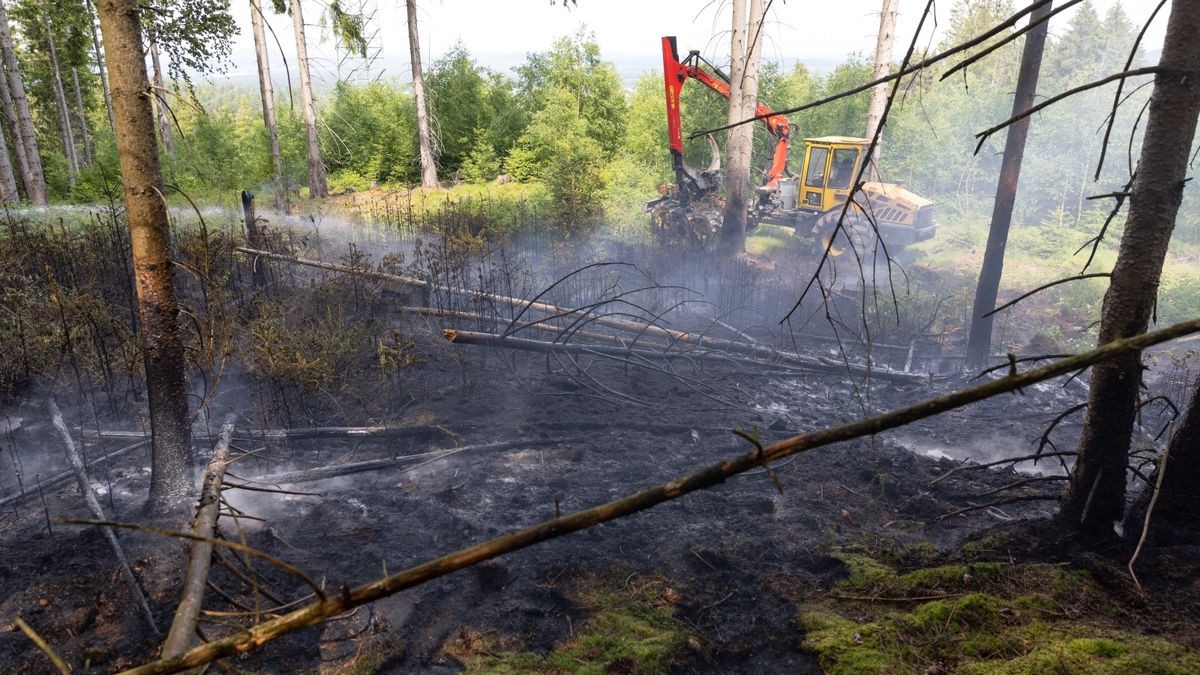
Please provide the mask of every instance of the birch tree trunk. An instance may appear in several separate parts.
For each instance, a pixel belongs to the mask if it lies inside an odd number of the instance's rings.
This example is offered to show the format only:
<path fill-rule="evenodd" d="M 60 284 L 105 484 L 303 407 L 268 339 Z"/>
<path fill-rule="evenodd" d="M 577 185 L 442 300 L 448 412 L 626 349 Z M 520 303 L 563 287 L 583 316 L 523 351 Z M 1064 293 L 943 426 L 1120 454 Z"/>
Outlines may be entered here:
<path fill-rule="evenodd" d="M 151 99 L 153 108 L 156 112 L 159 130 L 164 149 L 169 154 L 174 156 L 176 152 L 171 125 L 163 98 L 165 94 L 164 80 L 162 74 L 159 52 L 155 38 L 152 33 L 149 38 L 149 50 L 153 71 L 153 86 Z"/>
<path fill-rule="evenodd" d="M 283 180 L 283 167 L 273 100 L 273 87 L 270 74 L 269 56 L 264 27 L 265 20 L 259 0 L 250 0 L 250 10 L 258 70 L 264 125 L 268 137 L 272 158 L 274 198 L 274 208 L 280 212 L 287 212 L 287 196 Z"/>
<path fill-rule="evenodd" d="M 89 14 L 89 26 L 91 30 L 93 41 L 93 48 L 102 89 L 108 119 L 111 129 L 115 130 L 111 97 L 106 67 L 102 53 L 102 44 L 99 36 L 93 11 L 93 5 L 92 0 L 86 0 Z"/>
<path fill-rule="evenodd" d="M 1156 75 L 1129 212 L 1112 276 L 1102 306 L 1098 343 L 1145 333 L 1155 304 L 1162 270 L 1187 178 L 1189 153 L 1200 112 L 1200 48 L 1200 2 L 1172 2 L 1159 66 L 1164 70 Z M 1071 481 L 1060 515 L 1067 523 L 1086 532 L 1105 537 L 1112 535 L 1114 522 L 1121 520 L 1125 504 L 1127 455 L 1136 414 L 1143 367 L 1139 353 L 1131 353 L 1094 366 L 1086 418 Z M 1166 475 L 1172 475 L 1169 460 Z"/>
<path fill-rule="evenodd" d="M 46 205 L 46 186 L 33 123 L 18 62 L 12 40 L 4 1 L 0 0 L 0 49 L 3 53 L 4 67 L 7 72 L 7 81 L 15 122 L 14 145 L 20 142 L 25 159 L 21 167 L 23 181 L 29 201 L 37 205 Z"/>
<path fill-rule="evenodd" d="M 41 1 L 43 23 L 46 33 L 46 41 L 48 62 L 50 67 L 51 83 L 58 115 L 58 122 L 64 150 L 68 165 L 69 183 L 73 186 L 78 178 L 79 164 L 73 131 L 70 119 L 70 111 L 62 81 L 62 77 L 52 26 L 47 9 L 46 0 Z"/>
<path fill-rule="evenodd" d="M 93 160 L 93 148 L 82 93 L 77 68 L 72 67 L 72 78 L 79 130 L 82 142 L 83 156 L 82 166 L 91 167 Z"/>
<path fill-rule="evenodd" d="M 292 16 L 296 44 L 301 93 L 301 103 L 305 117 L 307 138 L 307 161 L 310 197 L 320 198 L 329 197 L 326 171 L 320 151 L 316 126 L 317 122 L 312 90 L 305 34 L 305 29 L 300 0 L 291 0 Z"/>
<path fill-rule="evenodd" d="M 423 187 L 429 188 L 439 186 L 432 138 L 430 134 L 423 81 L 422 65 L 420 54 L 415 0 L 406 0 L 409 45 L 412 73 L 412 82 L 417 116 L 422 182 Z"/>
<path fill-rule="evenodd" d="M 888 75 L 891 67 L 896 18 L 900 0 L 882 0 L 880 24 L 875 53 L 873 79 L 878 80 Z M 865 137 L 869 139 L 873 138 L 879 126 L 886 104 L 888 84 L 882 83 L 872 88 L 869 102 Z M 877 144 L 871 156 L 871 162 L 868 167 L 867 180 L 878 180 L 877 171 L 880 149 Z"/>
<path fill-rule="evenodd" d="M 762 37 L 761 28 L 764 16 L 763 0 L 750 0 L 747 13 L 745 0 L 733 0 L 733 21 L 731 39 L 731 87 L 729 121 L 736 122 L 752 116 L 757 104 L 758 76 Z M 723 252 L 732 255 L 743 252 L 750 194 L 751 161 L 754 125 L 744 124 L 730 130 L 727 145 L 726 198 L 720 244 Z"/>
<path fill-rule="evenodd" d="M 152 471 L 148 509 L 153 513 L 168 513 L 186 505 L 190 493 L 189 456 L 191 437 L 184 367 L 184 352 L 170 258 L 167 210 L 161 196 L 162 178 L 156 143 L 155 119 L 148 94 L 150 87 L 145 65 L 138 0 L 98 0 L 97 4 L 112 89 L 117 146 L 130 231 L 135 285 L 138 304 L 140 342 L 143 354 L 152 430 Z"/>

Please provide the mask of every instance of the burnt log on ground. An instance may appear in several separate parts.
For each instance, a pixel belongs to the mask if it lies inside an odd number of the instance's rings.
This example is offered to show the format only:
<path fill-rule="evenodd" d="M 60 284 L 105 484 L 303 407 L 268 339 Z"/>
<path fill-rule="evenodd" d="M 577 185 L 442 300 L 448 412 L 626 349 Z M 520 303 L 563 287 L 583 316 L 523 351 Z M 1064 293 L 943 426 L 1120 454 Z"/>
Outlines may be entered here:
<path fill-rule="evenodd" d="M 392 283 L 520 307 L 517 320 L 525 310 L 548 314 L 547 318 L 525 324 L 516 329 L 523 328 L 556 318 L 575 317 L 588 317 L 592 323 L 639 336 L 664 337 L 673 343 L 684 343 L 712 350 L 730 352 L 763 360 L 775 364 L 781 363 L 827 369 L 833 366 L 857 375 L 911 382 L 925 382 L 929 379 L 926 375 L 896 372 L 869 366 L 845 363 L 814 357 L 806 357 L 758 344 L 751 344 L 712 337 L 703 333 L 672 330 L 653 323 L 645 323 L 609 315 L 591 315 L 594 308 L 565 308 L 542 302 L 436 284 L 420 279 L 298 257 L 279 254 L 238 246 L 237 251 L 250 255 Z"/>
<path fill-rule="evenodd" d="M 192 540 L 189 559 L 183 585 L 183 592 L 167 637 L 162 649 L 162 656 L 167 657 L 185 653 L 194 641 L 213 553 L 212 539 L 220 511 L 220 499 L 224 475 L 229 462 L 229 454 L 233 428 L 233 417 L 231 414 L 223 426 L 204 476 L 197 511 L 190 531 L 198 538 Z"/>
<path fill-rule="evenodd" d="M 570 438 L 546 439 L 506 441 L 453 448 L 397 457 L 346 463 L 256 477 L 246 478 L 249 482 L 272 485 L 293 484 L 328 479 L 352 474 L 386 469 L 403 465 L 418 460 L 427 460 L 419 465 L 438 460 L 448 456 L 467 452 L 490 451 L 499 451 L 522 447 L 535 447 L 561 444 L 577 440 Z"/>
<path fill-rule="evenodd" d="M 93 467 L 106 462 L 110 462 L 132 451 L 142 447 L 149 443 L 149 437 L 92 460 L 90 463 Z M 76 475 L 73 468 L 59 473 L 40 481 L 38 489 L 43 491 L 69 481 Z M 24 490 L 22 492 L 0 499 L 0 507 L 19 502 L 24 499 L 38 493 L 38 491 Z M 127 438 L 125 435 L 115 438 Z M 137 437 L 142 437 L 140 431 Z"/>
<path fill-rule="evenodd" d="M 771 354 L 771 361 L 732 357 L 722 350 L 658 351 L 628 347 L 572 343 L 547 342 L 501 335 L 444 328 L 443 335 L 448 341 L 457 344 L 468 344 L 537 352 L 557 352 L 584 355 L 590 354 L 611 356 L 621 358 L 635 357 L 654 360 L 716 360 L 734 365 L 758 367 L 809 370 L 830 373 L 843 373 L 847 372 L 879 379 L 912 384 L 924 383 L 928 381 L 927 375 L 880 370 L 813 357 L 808 357 L 765 349 L 762 354 Z"/>
<path fill-rule="evenodd" d="M 53 398 L 48 398 L 47 405 L 54 426 L 59 434 L 85 502 L 89 510 L 97 520 L 106 521 L 107 517 L 88 479 L 82 455 L 73 440 L 59 408 Z M 102 531 L 117 558 L 122 575 L 128 585 L 132 598 L 140 610 L 152 634 L 157 636 L 159 632 L 147 602 L 112 527 L 103 527 Z"/>

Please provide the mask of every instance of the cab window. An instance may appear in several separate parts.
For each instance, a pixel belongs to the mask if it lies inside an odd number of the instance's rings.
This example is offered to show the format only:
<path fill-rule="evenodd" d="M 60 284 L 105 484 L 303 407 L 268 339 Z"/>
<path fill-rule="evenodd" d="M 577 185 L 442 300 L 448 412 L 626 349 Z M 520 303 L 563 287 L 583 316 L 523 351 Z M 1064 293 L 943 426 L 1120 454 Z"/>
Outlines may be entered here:
<path fill-rule="evenodd" d="M 828 148 L 818 147 L 811 147 L 809 151 L 808 164 L 808 168 L 805 180 L 806 186 L 819 188 L 824 187 L 825 177 L 825 170 L 829 151 Z"/>
<path fill-rule="evenodd" d="M 838 149 L 834 151 L 833 161 L 830 171 L 830 177 L 828 187 L 834 189 L 847 189 L 854 176 L 855 164 L 860 152 L 856 147 L 852 149 Z"/>

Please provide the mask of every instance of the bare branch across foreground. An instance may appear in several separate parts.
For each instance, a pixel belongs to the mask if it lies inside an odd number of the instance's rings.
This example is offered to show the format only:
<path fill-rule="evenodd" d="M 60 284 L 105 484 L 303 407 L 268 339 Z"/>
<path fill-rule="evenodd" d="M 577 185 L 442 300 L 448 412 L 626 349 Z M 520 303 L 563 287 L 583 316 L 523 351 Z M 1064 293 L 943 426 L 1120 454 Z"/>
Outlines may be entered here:
<path fill-rule="evenodd" d="M 374 601 L 473 565 L 592 526 L 643 511 L 657 505 L 724 482 L 727 478 L 797 453 L 877 433 L 1072 372 L 1112 358 L 1200 331 L 1200 317 L 1159 330 L 1110 342 L 1091 351 L 1021 373 L 1016 373 L 877 416 L 795 436 L 724 460 L 678 478 L 607 503 L 569 514 L 463 549 L 353 589 L 349 589 L 224 638 L 196 647 L 181 656 L 157 660 L 127 671 L 125 675 L 145 675 L 177 672 L 209 663 L 220 658 L 244 652 L 358 606 Z"/>

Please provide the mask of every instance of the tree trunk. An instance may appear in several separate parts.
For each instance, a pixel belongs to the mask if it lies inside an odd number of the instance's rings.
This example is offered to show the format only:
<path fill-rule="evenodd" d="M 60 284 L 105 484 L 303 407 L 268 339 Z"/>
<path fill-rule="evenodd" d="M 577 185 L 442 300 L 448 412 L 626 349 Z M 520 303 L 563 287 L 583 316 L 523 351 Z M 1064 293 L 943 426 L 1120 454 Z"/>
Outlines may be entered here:
<path fill-rule="evenodd" d="M 111 129 L 115 130 L 111 97 L 106 67 L 101 50 L 102 44 L 97 29 L 93 12 L 92 0 L 86 0 L 89 14 L 89 24 L 93 39 L 93 48 L 98 70 L 108 119 Z"/>
<path fill-rule="evenodd" d="M 149 50 L 153 71 L 152 107 L 155 110 L 164 150 L 173 157 L 176 152 L 171 125 L 164 100 L 165 94 L 164 80 L 162 74 L 160 59 L 156 40 L 151 33 L 149 40 Z"/>
<path fill-rule="evenodd" d="M 93 160 L 93 148 L 90 136 L 90 131 L 87 120 L 86 109 L 84 105 L 78 73 L 78 68 L 72 67 L 72 78 L 80 136 L 81 136 L 83 152 L 83 160 L 82 165 L 86 167 L 91 167 Z"/>
<path fill-rule="evenodd" d="M 269 56 L 264 27 L 264 18 L 259 0 L 250 0 L 250 10 L 257 62 L 264 125 L 269 141 L 273 168 L 274 208 L 280 212 L 287 212 L 287 196 L 283 181 L 283 166 L 273 99 L 273 87 L 270 77 Z"/>
<path fill-rule="evenodd" d="M 8 149 L 8 145 L 4 133 L 0 130 L 0 201 L 7 203 L 14 203 L 20 200 L 20 196 Z"/>
<path fill-rule="evenodd" d="M 12 41 L 4 1 L 0 0 L 0 49 L 3 53 L 4 65 L 7 72 L 8 91 L 11 98 L 14 121 L 14 146 L 19 142 L 22 146 L 22 152 L 18 154 L 18 159 L 23 154 L 25 159 L 20 166 L 28 200 L 37 205 L 47 204 L 46 186 L 31 113 L 14 47 Z"/>
<path fill-rule="evenodd" d="M 993 316 L 983 316 L 995 308 L 1003 267 L 1006 246 L 1031 117 L 1025 117 L 1012 124 L 1008 129 L 987 244 L 973 304 L 972 319 L 968 340 L 966 368 L 977 369 L 986 367 L 991 349 Z M 1043 21 L 1026 34 L 1012 113 L 1016 116 L 1028 110 L 1034 103 L 1049 21 Z M 1037 21 L 1051 12 L 1052 1 L 1032 11 L 1030 21 Z"/>
<path fill-rule="evenodd" d="M 422 187 L 431 188 L 439 186 L 432 139 L 429 128 L 423 80 L 419 43 L 415 0 L 406 0 L 409 45 L 412 74 L 412 83 L 416 108 L 420 153 Z"/>
<path fill-rule="evenodd" d="M 155 139 L 155 122 L 149 96 L 150 87 L 144 57 L 138 0 L 97 0 L 112 90 L 117 146 L 130 230 L 140 332 L 152 429 L 152 471 L 148 509 L 154 513 L 165 513 L 186 505 L 190 490 L 189 452 L 191 444 L 183 349 L 170 259 L 167 209 L 161 195 L 162 177 Z"/>
<path fill-rule="evenodd" d="M 47 9 L 46 0 L 41 1 L 43 24 L 46 32 L 47 54 L 50 70 L 52 90 L 55 98 L 60 133 L 68 166 L 69 183 L 73 186 L 77 180 L 79 169 L 79 164 L 72 126 L 70 119 L 70 110 L 63 85 L 60 66 L 57 56 L 57 50 L 52 26 Z"/>
<path fill-rule="evenodd" d="M 873 79 L 878 80 L 889 74 L 891 65 L 896 19 L 900 0 L 882 0 L 880 23 L 875 53 Z M 869 139 L 873 138 L 882 118 L 887 99 L 888 87 L 887 83 L 881 83 L 872 88 L 869 102 L 865 137 Z M 877 180 L 880 149 L 877 143 L 871 157 L 867 172 L 867 180 Z"/>
<path fill-rule="evenodd" d="M 27 180 L 28 163 L 25 152 L 25 147 L 21 140 L 19 123 L 9 89 L 8 79 L 4 74 L 2 65 L 0 67 L 0 106 L 3 112 L 4 120 L 9 136 L 12 140 L 12 150 L 17 162 L 17 174 L 20 178 L 20 186 L 23 190 Z"/>
<path fill-rule="evenodd" d="M 759 55 L 763 36 L 761 32 L 764 10 L 762 0 L 750 0 L 747 14 L 745 0 L 734 0 L 732 8 L 730 108 L 728 118 L 731 123 L 753 116 L 757 101 Z M 749 204 L 753 126 L 746 124 L 731 129 L 727 140 L 726 198 L 721 235 L 721 249 L 727 254 L 737 254 L 744 250 L 746 223 Z"/>
<path fill-rule="evenodd" d="M 1173 2 L 1159 65 L 1165 70 L 1156 75 L 1138 167 L 1130 199 L 1130 209 L 1110 283 L 1103 302 L 1098 344 L 1145 332 L 1155 304 L 1161 273 L 1182 196 L 1191 145 L 1200 113 L 1200 49 L 1200 2 Z M 1142 372 L 1141 356 L 1135 352 L 1093 367 L 1087 415 L 1070 486 L 1062 506 L 1061 516 L 1071 525 L 1102 536 L 1111 535 L 1113 523 L 1121 519 L 1125 500 L 1127 455 L 1133 427 Z"/>
<path fill-rule="evenodd" d="M 1189 404 L 1178 424 L 1170 443 L 1160 493 L 1151 519 L 1151 529 L 1155 544 L 1200 544 L 1200 520 L 1196 519 L 1200 511 L 1200 490 L 1196 489 L 1200 482 L 1200 376 L 1195 383 Z"/>
<path fill-rule="evenodd" d="M 310 197 L 320 198 L 329 197 L 326 171 L 320 151 L 316 126 L 317 122 L 312 90 L 306 44 L 305 29 L 300 0 L 291 0 L 292 15 L 296 44 L 301 93 L 301 103 L 306 121 L 307 143 L 307 159 Z"/>

